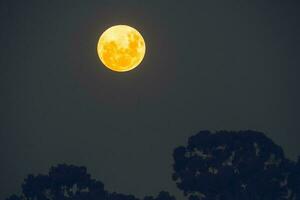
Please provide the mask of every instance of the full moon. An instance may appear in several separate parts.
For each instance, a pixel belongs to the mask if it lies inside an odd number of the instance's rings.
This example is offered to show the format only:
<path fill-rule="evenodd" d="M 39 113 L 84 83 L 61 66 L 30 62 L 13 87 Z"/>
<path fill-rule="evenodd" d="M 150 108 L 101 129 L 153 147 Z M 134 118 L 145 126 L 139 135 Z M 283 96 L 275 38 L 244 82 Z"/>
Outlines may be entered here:
<path fill-rule="evenodd" d="M 99 39 L 97 47 L 97 52 L 100 59 L 105 66 L 110 69 L 117 72 L 124 72 L 129 71 L 137 67 L 142 61 L 144 57 L 146 49 L 144 40 L 141 34 L 135 29 L 129 26 L 125 25 L 117 25 L 109 28 L 103 32 Z"/>

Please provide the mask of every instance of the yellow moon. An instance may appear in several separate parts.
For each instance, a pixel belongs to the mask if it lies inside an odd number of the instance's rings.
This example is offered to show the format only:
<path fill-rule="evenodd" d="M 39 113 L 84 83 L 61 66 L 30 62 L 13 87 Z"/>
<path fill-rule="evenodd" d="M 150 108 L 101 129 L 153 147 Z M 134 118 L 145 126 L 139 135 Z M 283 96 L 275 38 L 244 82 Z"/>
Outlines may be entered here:
<path fill-rule="evenodd" d="M 135 29 L 129 26 L 125 25 L 117 25 L 109 28 L 103 32 L 99 39 L 97 47 L 97 52 L 100 59 L 105 66 L 110 69 L 117 72 L 124 72 L 129 71 L 137 67 L 142 61 L 144 57 L 146 49 L 145 42 L 141 34 Z"/>

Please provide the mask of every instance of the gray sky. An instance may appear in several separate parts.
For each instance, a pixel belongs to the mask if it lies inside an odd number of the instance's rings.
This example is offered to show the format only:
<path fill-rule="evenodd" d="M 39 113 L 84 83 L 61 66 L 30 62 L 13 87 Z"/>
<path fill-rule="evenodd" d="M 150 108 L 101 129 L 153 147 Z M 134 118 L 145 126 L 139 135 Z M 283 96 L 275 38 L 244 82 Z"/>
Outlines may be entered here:
<path fill-rule="evenodd" d="M 224 129 L 232 130 L 249 129 L 263 131 L 278 144 L 282 146 L 289 157 L 294 159 L 300 152 L 299 94 L 300 50 L 299 1 L 260 0 L 248 1 L 229 0 L 189 1 L 126 1 L 122 0 L 48 1 L 33 0 L 21 1 L 1 0 L 0 5 L 1 32 L 0 87 L 1 91 L 0 108 L 0 199 L 19 191 L 23 179 L 30 173 L 46 173 L 50 166 L 60 163 L 66 163 L 86 166 L 93 177 L 103 181 L 107 190 L 133 194 L 139 197 L 146 195 L 154 195 L 161 190 L 166 190 L 180 197 L 179 193 L 171 179 L 172 169 L 172 151 L 176 146 L 185 144 L 188 137 L 203 129 L 215 130 Z M 100 62 L 96 53 L 96 47 L 99 36 L 106 28 L 118 24 L 126 24 L 134 27 L 142 33 L 147 46 L 146 57 L 139 67 L 127 73 L 117 73 L 107 70 Z"/>

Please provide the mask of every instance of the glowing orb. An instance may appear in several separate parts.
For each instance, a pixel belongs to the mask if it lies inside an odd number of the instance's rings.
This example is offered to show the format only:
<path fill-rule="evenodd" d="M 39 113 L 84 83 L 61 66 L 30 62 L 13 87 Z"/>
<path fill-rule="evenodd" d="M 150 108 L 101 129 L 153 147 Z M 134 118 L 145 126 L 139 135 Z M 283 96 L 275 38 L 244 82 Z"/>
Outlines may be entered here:
<path fill-rule="evenodd" d="M 124 72 L 129 71 L 137 67 L 142 61 L 144 57 L 146 49 L 144 40 L 141 34 L 135 29 L 129 26 L 125 25 L 117 25 L 111 27 L 104 31 L 100 38 L 98 42 L 97 49 L 98 55 L 103 64 L 108 68 L 114 71 L 120 72 Z"/>

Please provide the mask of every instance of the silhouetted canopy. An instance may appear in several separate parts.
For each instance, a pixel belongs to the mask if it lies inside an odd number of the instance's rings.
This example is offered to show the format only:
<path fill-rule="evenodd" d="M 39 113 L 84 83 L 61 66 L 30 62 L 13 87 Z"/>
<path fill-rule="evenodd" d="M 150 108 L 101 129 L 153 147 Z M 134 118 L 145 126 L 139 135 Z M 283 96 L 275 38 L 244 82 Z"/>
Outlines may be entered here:
<path fill-rule="evenodd" d="M 55 167 L 51 167 L 49 173 L 45 175 L 40 174 L 35 176 L 33 175 L 28 175 L 24 182 L 22 186 L 22 195 L 19 196 L 15 195 L 10 196 L 7 200 L 140 200 L 132 195 L 121 194 L 116 192 L 110 193 L 104 190 L 104 184 L 101 182 L 91 178 L 90 174 L 87 173 L 87 169 L 84 167 L 80 167 L 72 165 L 61 164 Z M 152 197 L 145 197 L 145 200 L 175 200 L 175 197 L 170 196 L 168 192 L 160 192 L 156 198 Z"/>
<path fill-rule="evenodd" d="M 219 131 L 215 133 L 208 131 L 202 131 L 196 135 L 189 138 L 187 147 L 182 146 L 175 149 L 173 156 L 175 162 L 173 166 L 174 170 L 173 178 L 176 182 L 178 187 L 191 200 L 209 199 L 216 200 L 260 200 L 293 199 L 299 189 L 299 166 L 297 169 L 294 163 L 285 158 L 282 148 L 274 143 L 267 137 L 263 133 L 254 131 L 241 131 L 237 132 L 223 131 Z M 292 179 L 291 174 L 298 174 Z"/>
<path fill-rule="evenodd" d="M 107 193 L 104 189 L 104 186 L 102 182 L 91 179 L 91 175 L 87 173 L 86 167 L 78 167 L 76 166 L 62 164 L 51 168 L 48 175 L 42 175 L 40 174 L 36 176 L 32 175 L 28 175 L 24 182 L 22 186 L 22 190 L 23 194 L 19 197 L 15 195 L 12 196 L 7 200 L 66 200 L 64 199 L 73 200 L 102 200 L 106 199 Z"/>
<path fill-rule="evenodd" d="M 189 138 L 187 146 L 181 146 L 176 148 L 173 153 L 174 163 L 173 167 L 174 169 L 173 178 L 180 190 L 191 200 L 300 200 L 300 156 L 297 162 L 290 161 L 285 156 L 281 147 L 277 145 L 270 139 L 260 132 L 254 131 L 241 131 L 237 132 L 229 131 L 220 131 L 213 133 L 209 131 L 201 131 L 196 135 Z M 72 165 L 61 164 L 54 167 L 51 167 L 48 174 L 28 175 L 22 186 L 22 192 L 21 196 L 13 195 L 6 200 L 139 200 L 136 196 L 105 191 L 103 182 L 91 178 L 85 167 L 80 167 Z M 162 191 L 155 197 L 147 196 L 142 200 L 177 200 L 172 196 L 168 192 Z"/>
<path fill-rule="evenodd" d="M 159 193 L 157 197 L 153 197 L 149 196 L 145 197 L 144 200 L 176 200 L 174 196 L 172 196 L 167 192 L 163 191 Z"/>

